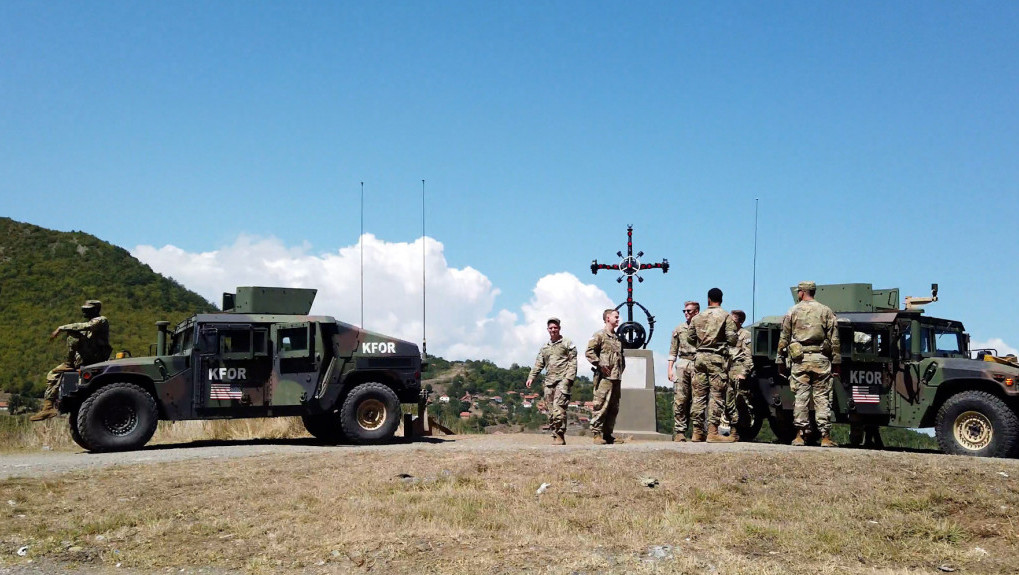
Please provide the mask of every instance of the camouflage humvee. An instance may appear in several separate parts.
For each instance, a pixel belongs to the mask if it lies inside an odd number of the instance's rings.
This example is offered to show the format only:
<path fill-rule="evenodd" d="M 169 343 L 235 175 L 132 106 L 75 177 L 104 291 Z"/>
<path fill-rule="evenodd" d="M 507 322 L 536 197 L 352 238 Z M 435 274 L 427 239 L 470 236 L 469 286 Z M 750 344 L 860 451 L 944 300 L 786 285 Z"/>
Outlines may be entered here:
<path fill-rule="evenodd" d="M 833 384 L 833 410 L 836 421 L 861 426 L 874 425 L 913 428 L 935 428 L 936 438 L 945 453 L 1000 457 L 1019 456 L 1019 363 L 995 357 L 994 350 L 970 350 L 969 336 L 959 321 L 931 317 L 912 305 L 937 301 L 936 283 L 931 298 L 907 298 L 906 309 L 899 309 L 899 289 L 873 290 L 870 284 L 819 285 L 815 297 L 833 309 L 838 317 L 842 360 L 841 373 Z M 757 414 L 766 414 L 776 436 L 788 443 L 796 433 L 791 424 L 794 399 L 787 380 L 778 374 L 775 362 L 782 317 L 766 317 L 752 326 L 754 370 L 751 380 Z M 755 435 L 763 418 L 758 416 L 757 429 L 746 430 L 748 436 Z"/>
<path fill-rule="evenodd" d="M 308 316 L 317 290 L 239 286 L 235 294 L 224 294 L 223 312 L 194 315 L 167 334 L 168 322 L 159 322 L 154 356 L 116 359 L 83 367 L 79 372 L 66 373 L 60 382 L 59 411 L 69 414 L 71 435 L 78 444 L 91 451 L 131 450 L 143 446 L 153 435 L 158 420 L 190 420 L 293 416 L 301 416 L 309 433 L 326 442 L 376 443 L 391 440 L 401 419 L 401 403 L 417 403 L 420 397 L 422 360 L 415 344 L 367 331 L 326 316 Z"/>

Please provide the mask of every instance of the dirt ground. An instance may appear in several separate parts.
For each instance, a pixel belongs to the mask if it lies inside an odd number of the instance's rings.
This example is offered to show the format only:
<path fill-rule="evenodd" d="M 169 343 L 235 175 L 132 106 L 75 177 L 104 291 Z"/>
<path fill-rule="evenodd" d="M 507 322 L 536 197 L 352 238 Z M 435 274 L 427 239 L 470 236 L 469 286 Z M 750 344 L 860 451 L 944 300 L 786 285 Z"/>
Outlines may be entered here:
<path fill-rule="evenodd" d="M 307 440 L 205 442 L 157 446 L 123 454 L 19 453 L 0 457 L 0 575 L 57 572 L 81 574 L 176 572 L 193 573 L 751 573 L 1014 573 L 1019 560 L 1019 461 L 956 457 L 927 453 L 805 448 L 765 444 L 710 445 L 644 441 L 597 447 L 586 438 L 569 437 L 567 447 L 555 447 L 542 435 L 476 435 L 374 447 L 321 446 Z"/>

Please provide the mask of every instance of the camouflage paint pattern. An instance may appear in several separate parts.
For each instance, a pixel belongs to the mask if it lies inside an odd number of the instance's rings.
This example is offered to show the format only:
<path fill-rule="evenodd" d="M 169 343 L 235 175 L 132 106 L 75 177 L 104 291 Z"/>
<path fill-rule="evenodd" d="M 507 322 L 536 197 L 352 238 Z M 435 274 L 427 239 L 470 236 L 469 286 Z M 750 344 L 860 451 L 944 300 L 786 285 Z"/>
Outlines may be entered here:
<path fill-rule="evenodd" d="M 175 327 L 168 355 L 111 360 L 84 367 L 77 373 L 62 375 L 59 386 L 60 412 L 70 412 L 97 387 L 116 381 L 137 383 L 155 397 L 161 418 L 171 420 L 287 416 L 324 413 L 338 408 L 346 391 L 369 380 L 390 386 L 402 403 L 416 403 L 420 397 L 421 357 L 415 344 L 361 329 L 326 316 L 236 313 L 197 314 Z"/>
<path fill-rule="evenodd" d="M 725 412 L 726 418 L 731 426 L 737 426 L 740 422 L 740 413 L 751 414 L 751 405 L 750 390 L 747 379 L 753 367 L 753 360 L 751 350 L 751 333 L 745 328 L 739 328 L 737 334 L 737 344 L 730 349 L 729 386 L 726 391 L 725 404 Z"/>
<path fill-rule="evenodd" d="M 691 411 L 693 368 L 693 363 L 690 359 L 680 358 L 674 366 L 675 379 L 674 388 L 674 433 L 681 434 L 687 432 Z M 701 410 L 703 414 L 703 405 Z"/>
<path fill-rule="evenodd" d="M 600 371 L 600 367 L 608 367 L 609 373 L 602 376 L 612 380 L 620 380 L 625 366 L 625 361 L 622 342 L 615 333 L 603 329 L 595 333 L 589 341 L 585 355 L 595 370 Z"/>
<path fill-rule="evenodd" d="M 625 361 L 622 342 L 616 334 L 603 328 L 594 334 L 588 344 L 585 355 L 595 370 L 593 381 L 594 386 L 593 409 L 591 424 L 592 433 L 610 439 L 614 430 L 615 421 L 618 414 L 622 374 L 625 368 Z M 609 369 L 608 375 L 602 374 L 601 367 Z"/>

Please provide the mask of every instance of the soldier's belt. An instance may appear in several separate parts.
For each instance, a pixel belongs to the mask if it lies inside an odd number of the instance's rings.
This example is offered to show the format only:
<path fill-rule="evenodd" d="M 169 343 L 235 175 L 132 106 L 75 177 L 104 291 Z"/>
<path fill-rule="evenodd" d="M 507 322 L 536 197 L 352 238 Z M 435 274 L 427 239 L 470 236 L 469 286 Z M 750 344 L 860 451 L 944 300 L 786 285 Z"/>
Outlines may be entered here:
<path fill-rule="evenodd" d="M 711 348 L 698 348 L 696 353 L 708 353 L 723 356 L 727 356 L 726 350 L 722 350 Z"/>
<path fill-rule="evenodd" d="M 801 350 L 805 353 L 819 353 L 824 351 L 824 347 L 820 345 L 803 345 Z"/>
<path fill-rule="evenodd" d="M 680 359 L 690 360 L 691 361 L 695 358 L 696 354 L 697 353 L 683 353 L 685 354 L 680 354 Z"/>

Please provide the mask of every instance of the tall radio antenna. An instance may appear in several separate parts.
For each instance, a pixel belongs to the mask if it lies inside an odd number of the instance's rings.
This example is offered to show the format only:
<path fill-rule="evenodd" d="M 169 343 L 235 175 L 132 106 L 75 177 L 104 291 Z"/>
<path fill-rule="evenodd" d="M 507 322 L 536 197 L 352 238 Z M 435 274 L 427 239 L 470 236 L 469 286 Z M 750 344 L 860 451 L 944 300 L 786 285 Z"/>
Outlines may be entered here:
<path fill-rule="evenodd" d="M 756 297 L 756 267 L 757 249 L 758 227 L 758 208 L 759 198 L 755 198 L 755 214 L 754 237 L 753 273 L 752 302 L 752 319 L 751 324 L 755 323 L 756 317 L 755 313 Z"/>
<path fill-rule="evenodd" d="M 364 183 L 362 180 L 361 185 L 360 216 L 360 235 L 359 239 L 360 249 L 360 305 L 361 317 L 360 328 L 365 329 L 364 318 Z"/>
<path fill-rule="evenodd" d="M 422 345 L 422 360 L 427 359 L 426 320 L 426 305 L 427 301 L 426 294 L 426 239 L 425 216 L 425 179 L 421 179 L 422 187 L 422 252 Z"/>

